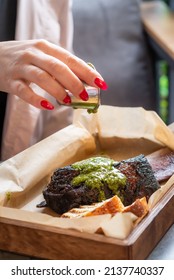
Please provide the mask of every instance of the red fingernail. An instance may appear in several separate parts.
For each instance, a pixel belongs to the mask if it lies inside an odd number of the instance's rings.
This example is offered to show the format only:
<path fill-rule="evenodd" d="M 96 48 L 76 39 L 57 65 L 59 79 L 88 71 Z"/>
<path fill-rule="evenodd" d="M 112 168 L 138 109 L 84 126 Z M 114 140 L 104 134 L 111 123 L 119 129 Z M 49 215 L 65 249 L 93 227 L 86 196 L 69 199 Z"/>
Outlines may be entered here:
<path fill-rule="evenodd" d="M 99 88 L 103 90 L 107 90 L 108 88 L 108 86 L 105 81 L 98 77 L 94 80 L 94 82 Z"/>
<path fill-rule="evenodd" d="M 40 103 L 42 107 L 48 110 L 53 110 L 54 108 L 54 107 L 51 103 L 46 100 L 42 100 Z"/>
<path fill-rule="evenodd" d="M 89 98 L 87 91 L 84 89 L 79 95 L 79 96 L 83 101 L 87 101 Z"/>
<path fill-rule="evenodd" d="M 66 95 L 66 96 L 63 100 L 64 103 L 69 104 L 71 103 L 71 99 L 69 95 Z"/>

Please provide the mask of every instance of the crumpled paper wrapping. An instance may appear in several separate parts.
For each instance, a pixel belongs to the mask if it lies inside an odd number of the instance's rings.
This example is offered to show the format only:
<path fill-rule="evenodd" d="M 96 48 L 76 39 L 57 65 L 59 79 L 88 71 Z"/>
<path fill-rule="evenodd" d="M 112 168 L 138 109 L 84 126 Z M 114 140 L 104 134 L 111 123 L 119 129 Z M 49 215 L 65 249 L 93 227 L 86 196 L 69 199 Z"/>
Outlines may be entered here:
<path fill-rule="evenodd" d="M 151 111 L 147 111 L 142 108 L 124 108 L 108 106 L 101 106 L 96 114 L 89 114 L 84 110 L 76 110 L 74 116 L 74 120 L 73 124 L 45 139 L 35 145 L 12 158 L 4 162 L 0 166 L 0 217 L 4 217 L 12 219 L 16 221 L 21 220 L 38 224 L 43 224 L 47 226 L 55 226 L 64 229 L 73 229 L 92 234 L 96 232 L 100 229 L 104 235 L 121 239 L 125 239 L 134 227 L 137 217 L 131 213 L 118 213 L 114 216 L 106 215 L 73 219 L 67 219 L 58 217 L 58 215 L 48 208 L 36 208 L 37 203 L 39 203 L 43 200 L 42 191 L 54 170 L 57 168 L 94 155 L 103 154 L 107 155 L 117 160 L 128 158 L 142 153 L 146 155 L 161 148 L 167 146 L 174 151 L 174 136 L 171 129 L 165 125 L 155 112 Z M 168 182 L 159 190 L 152 195 L 149 201 L 149 208 L 151 209 L 174 183 L 174 176 L 172 176 Z"/>
<path fill-rule="evenodd" d="M 12 206 L 13 197 L 21 195 L 27 193 L 28 197 L 33 193 L 33 189 L 43 180 L 48 181 L 52 173 L 55 169 L 59 167 L 64 166 L 75 161 L 76 159 L 80 160 L 87 156 L 95 150 L 95 142 L 93 138 L 88 131 L 74 125 L 70 125 L 64 129 L 59 131 L 56 133 L 45 139 L 6 161 L 1 164 L 0 169 L 0 205 L 4 204 L 4 195 L 10 192 L 14 194 L 9 201 L 9 205 Z M 7 194 L 5 197 L 8 199 Z"/>

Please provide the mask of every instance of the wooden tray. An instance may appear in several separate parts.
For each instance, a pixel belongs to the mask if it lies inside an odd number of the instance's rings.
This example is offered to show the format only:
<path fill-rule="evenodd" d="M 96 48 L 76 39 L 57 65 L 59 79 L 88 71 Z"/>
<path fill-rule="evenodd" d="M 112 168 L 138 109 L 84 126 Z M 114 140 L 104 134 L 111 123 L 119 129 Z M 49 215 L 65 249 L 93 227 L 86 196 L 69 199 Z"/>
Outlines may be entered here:
<path fill-rule="evenodd" d="M 18 253 L 38 258 L 49 259 L 96 259 L 101 260 L 118 259 L 122 260 L 127 259 L 145 259 L 150 253 L 173 223 L 174 219 L 173 211 L 174 207 L 174 188 L 172 187 L 164 196 L 152 210 L 131 233 L 128 238 L 124 240 L 120 240 L 103 236 L 98 234 L 90 234 L 78 232 L 74 230 L 66 230 L 51 226 L 45 226 L 40 224 L 18 220 L 16 214 L 16 220 L 1 216 L 0 219 L 0 249 L 11 252 Z M 15 209 L 16 213 L 22 210 Z M 8 209 L 8 211 L 14 211 L 14 209 Z"/>

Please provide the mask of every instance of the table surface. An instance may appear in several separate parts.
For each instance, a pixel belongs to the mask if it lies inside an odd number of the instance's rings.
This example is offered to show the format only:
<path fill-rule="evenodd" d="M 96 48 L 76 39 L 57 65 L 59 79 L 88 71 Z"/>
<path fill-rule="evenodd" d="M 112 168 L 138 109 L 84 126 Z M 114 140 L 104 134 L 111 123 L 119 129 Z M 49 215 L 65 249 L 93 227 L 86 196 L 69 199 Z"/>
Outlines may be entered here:
<path fill-rule="evenodd" d="M 161 48 L 167 54 L 173 59 L 174 59 L 174 27 L 173 29 L 174 23 L 174 13 L 169 8 L 163 1 L 152 1 L 148 2 L 142 2 L 141 7 L 141 16 L 144 27 L 146 31 Z"/>
<path fill-rule="evenodd" d="M 148 257 L 147 260 L 174 260 L 174 224 L 168 231 L 155 248 Z M 24 256 L 7 252 L 0 251 L 0 260 L 35 260 L 35 258 Z"/>
<path fill-rule="evenodd" d="M 174 225 L 172 225 L 172 226 L 161 240 L 155 248 L 148 257 L 147 259 L 150 260 L 174 260 Z"/>

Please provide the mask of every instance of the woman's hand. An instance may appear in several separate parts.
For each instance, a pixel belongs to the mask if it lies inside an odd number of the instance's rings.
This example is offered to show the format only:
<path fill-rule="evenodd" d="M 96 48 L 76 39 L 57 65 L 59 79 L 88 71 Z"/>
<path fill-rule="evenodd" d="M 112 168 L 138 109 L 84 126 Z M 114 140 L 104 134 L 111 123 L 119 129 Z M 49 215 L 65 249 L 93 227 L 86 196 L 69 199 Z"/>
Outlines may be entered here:
<path fill-rule="evenodd" d="M 51 103 L 35 93 L 30 86 L 30 83 L 34 83 L 43 89 L 58 100 L 61 103 L 71 103 L 71 99 L 66 93 L 66 88 L 75 96 L 85 101 L 88 101 L 88 95 L 81 80 L 92 86 L 96 86 L 104 90 L 107 89 L 107 85 L 99 73 L 88 65 L 82 60 L 64 49 L 44 40 L 28 40 L 26 41 L 9 41 L 0 43 L 0 90 L 6 92 L 16 95 L 25 101 L 40 109 L 47 109 L 51 110 L 55 108 Z"/>

